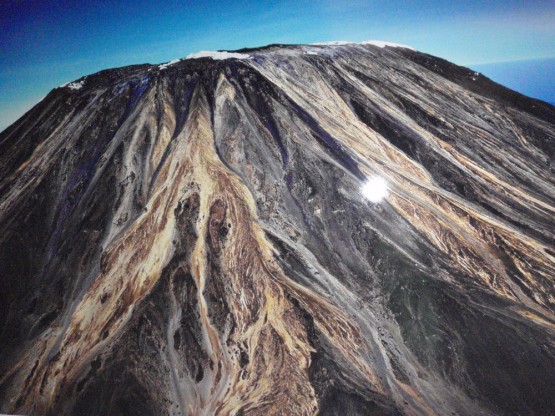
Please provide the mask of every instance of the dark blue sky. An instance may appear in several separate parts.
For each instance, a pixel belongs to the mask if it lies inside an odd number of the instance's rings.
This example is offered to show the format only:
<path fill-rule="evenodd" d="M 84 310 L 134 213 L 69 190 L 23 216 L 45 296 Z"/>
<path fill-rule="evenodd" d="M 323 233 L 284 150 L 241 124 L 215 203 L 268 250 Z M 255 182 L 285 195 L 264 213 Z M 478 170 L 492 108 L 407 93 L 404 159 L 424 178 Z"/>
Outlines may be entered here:
<path fill-rule="evenodd" d="M 6 127 L 54 87 L 82 76 L 106 68 L 146 62 L 153 63 L 165 62 L 199 50 L 230 49 L 274 43 L 306 43 L 331 40 L 354 40 L 378 39 L 408 44 L 418 49 L 467 66 L 492 63 L 555 58 L 555 0 L 433 1 L 302 0 L 272 1 L 212 1 L 208 2 L 168 1 L 52 1 L 0 0 L 0 131 Z"/>

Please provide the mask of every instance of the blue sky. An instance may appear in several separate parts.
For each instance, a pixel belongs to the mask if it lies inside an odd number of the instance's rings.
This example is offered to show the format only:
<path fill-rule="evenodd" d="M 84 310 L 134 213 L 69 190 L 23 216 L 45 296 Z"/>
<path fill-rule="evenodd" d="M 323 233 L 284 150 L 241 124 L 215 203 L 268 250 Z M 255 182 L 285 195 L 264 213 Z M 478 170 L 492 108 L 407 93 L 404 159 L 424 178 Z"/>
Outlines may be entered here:
<path fill-rule="evenodd" d="M 0 132 L 56 86 L 102 69 L 133 64 L 164 62 L 199 50 L 230 49 L 274 43 L 306 43 L 330 40 L 354 40 L 378 39 L 408 44 L 418 49 L 467 66 L 505 62 L 523 61 L 552 62 L 549 68 L 553 72 L 555 53 L 555 0 L 436 1 L 300 0 L 272 1 L 121 1 L 63 1 L 0 0 Z M 515 79 L 526 77 L 526 73 L 520 73 Z"/>

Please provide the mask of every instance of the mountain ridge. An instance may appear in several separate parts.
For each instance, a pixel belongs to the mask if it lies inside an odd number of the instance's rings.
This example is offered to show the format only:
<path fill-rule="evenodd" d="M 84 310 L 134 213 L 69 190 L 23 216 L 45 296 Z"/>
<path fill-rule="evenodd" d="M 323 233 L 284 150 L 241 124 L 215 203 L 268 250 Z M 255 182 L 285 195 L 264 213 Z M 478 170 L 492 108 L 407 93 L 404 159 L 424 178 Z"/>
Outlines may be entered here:
<path fill-rule="evenodd" d="M 337 46 L 360 45 L 376 43 L 383 43 L 387 47 L 393 47 L 390 45 L 397 45 L 397 47 L 412 48 L 408 46 L 385 41 L 379 41 L 345 42 L 345 44 L 339 45 L 333 45 L 336 41 L 309 44 L 279 44 L 281 43 L 270 44 L 258 47 L 250 47 L 228 50 L 218 50 L 214 52 L 220 52 L 243 53 L 283 48 L 299 48 L 313 46 Z M 517 102 L 523 98 L 531 99 L 537 101 L 539 106 L 542 107 L 546 104 L 554 107 L 555 103 L 537 98 L 529 97 L 522 93 L 515 91 L 504 85 L 494 81 L 486 76 L 469 68 L 462 65 L 454 64 L 446 60 L 414 49 L 420 55 L 427 56 L 432 59 L 440 59 L 444 62 L 473 72 L 502 88 L 509 91 L 501 91 L 502 95 L 509 96 L 512 101 Z M 86 77 L 100 74 L 109 71 L 113 71 L 122 70 L 128 68 L 159 67 L 167 64 L 171 62 L 184 61 L 191 58 L 184 57 L 168 61 L 164 63 L 156 64 L 147 63 L 126 65 L 121 67 L 109 68 L 98 71 L 81 77 L 60 86 L 52 89 L 50 93 L 58 88 L 62 88 L 70 84 L 81 80 Z M 479 93 L 479 88 L 474 91 Z M 6 131 L 11 125 L 5 128 Z M 22 118 L 26 113 L 19 117 Z"/>

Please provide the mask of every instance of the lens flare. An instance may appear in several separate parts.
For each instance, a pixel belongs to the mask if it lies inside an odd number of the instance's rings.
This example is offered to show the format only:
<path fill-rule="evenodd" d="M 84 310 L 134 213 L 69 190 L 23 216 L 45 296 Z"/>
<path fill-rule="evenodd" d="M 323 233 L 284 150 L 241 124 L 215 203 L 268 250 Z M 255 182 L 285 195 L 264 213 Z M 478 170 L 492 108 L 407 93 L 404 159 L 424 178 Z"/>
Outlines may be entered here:
<path fill-rule="evenodd" d="M 388 193 L 388 189 L 387 182 L 381 177 L 374 177 L 369 179 L 363 184 L 361 188 L 361 192 L 364 197 L 372 202 L 377 203 L 381 201 L 386 197 Z"/>

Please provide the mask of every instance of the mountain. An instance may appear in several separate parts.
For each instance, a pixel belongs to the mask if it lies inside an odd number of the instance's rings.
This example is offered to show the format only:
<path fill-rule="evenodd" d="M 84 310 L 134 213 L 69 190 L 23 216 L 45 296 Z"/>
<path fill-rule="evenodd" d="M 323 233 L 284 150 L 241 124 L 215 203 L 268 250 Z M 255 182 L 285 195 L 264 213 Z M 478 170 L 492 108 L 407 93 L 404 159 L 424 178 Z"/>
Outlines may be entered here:
<path fill-rule="evenodd" d="M 279 45 L 229 52 L 205 52 L 161 65 L 139 65 L 98 72 L 56 89 L 0 136 L 0 289 L 3 301 L 0 317 L 0 412 L 39 415 L 541 415 L 555 414 L 555 174 L 555 107 L 501 87 L 478 73 L 406 47 L 384 43 L 339 43 L 318 45 Z"/>

